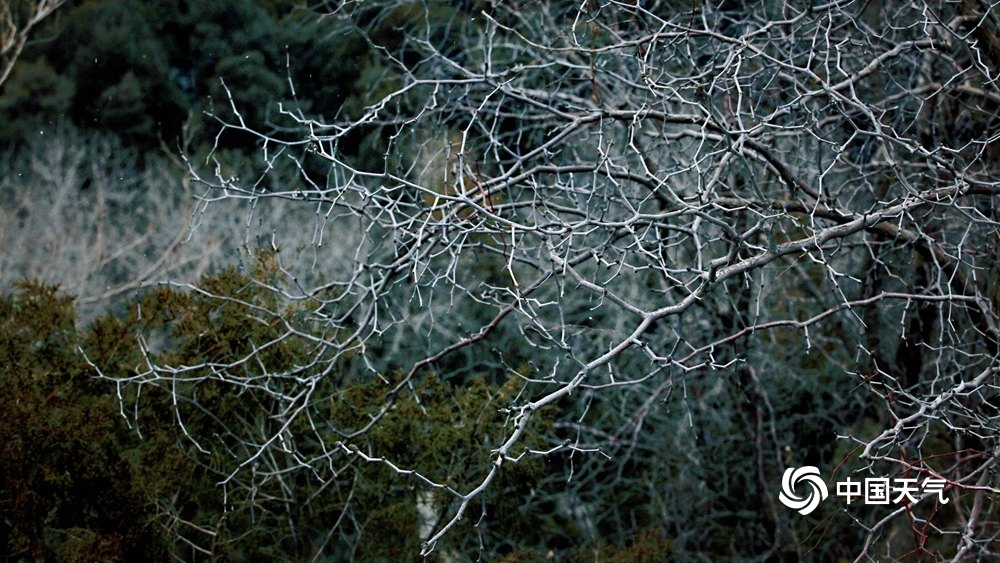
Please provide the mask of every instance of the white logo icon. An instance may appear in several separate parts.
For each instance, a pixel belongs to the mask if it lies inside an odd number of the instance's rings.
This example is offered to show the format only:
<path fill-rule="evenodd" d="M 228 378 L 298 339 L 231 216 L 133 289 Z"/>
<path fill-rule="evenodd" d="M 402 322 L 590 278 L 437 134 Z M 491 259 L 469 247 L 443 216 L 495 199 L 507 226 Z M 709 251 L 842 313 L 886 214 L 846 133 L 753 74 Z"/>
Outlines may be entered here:
<path fill-rule="evenodd" d="M 814 466 L 806 466 L 798 468 L 787 468 L 784 472 L 779 500 L 787 507 L 797 510 L 803 515 L 807 515 L 817 508 L 820 502 L 828 497 L 828 492 L 825 482 L 821 477 L 819 469 Z M 796 494 L 795 486 L 803 481 L 810 489 L 807 495 L 803 497 Z"/>

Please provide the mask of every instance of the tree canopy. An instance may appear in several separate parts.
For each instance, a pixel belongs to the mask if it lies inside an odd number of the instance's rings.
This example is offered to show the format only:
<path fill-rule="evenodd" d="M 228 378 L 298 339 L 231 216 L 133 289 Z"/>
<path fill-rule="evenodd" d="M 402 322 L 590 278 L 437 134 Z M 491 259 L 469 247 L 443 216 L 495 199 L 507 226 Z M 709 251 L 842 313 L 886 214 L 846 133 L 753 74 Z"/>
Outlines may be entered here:
<path fill-rule="evenodd" d="M 1000 37 L 994 8 L 979 2 L 692 3 L 688 2 L 376 2 L 326 2 L 290 10 L 251 2 L 208 8 L 147 6 L 132 27 L 178 25 L 190 43 L 170 43 L 151 32 L 137 62 L 85 70 L 90 55 L 47 59 L 79 70 L 71 90 L 50 75 L 53 103 L 94 92 L 114 106 L 122 135 L 151 130 L 144 118 L 191 96 L 209 117 L 181 149 L 184 181 L 198 201 L 193 235 L 233 228 L 199 213 L 236 208 L 240 240 L 229 269 L 140 292 L 118 315 L 97 320 L 82 356 L 94 382 L 112 389 L 124 423 L 171 444 L 197 486 L 170 479 L 154 492 L 172 552 L 184 558 L 587 560 L 594 557 L 627 560 L 983 559 L 996 554 L 1000 273 L 997 161 Z M 891 497 L 880 503 L 847 499 L 839 482 L 883 482 Z M 167 85 L 156 109 L 142 108 L 146 83 Z M 85 2 L 80 7 L 114 14 L 121 3 Z M 790 495 L 816 500 L 807 511 L 786 502 Z M 180 66 L 180 52 L 196 53 L 197 66 Z"/>

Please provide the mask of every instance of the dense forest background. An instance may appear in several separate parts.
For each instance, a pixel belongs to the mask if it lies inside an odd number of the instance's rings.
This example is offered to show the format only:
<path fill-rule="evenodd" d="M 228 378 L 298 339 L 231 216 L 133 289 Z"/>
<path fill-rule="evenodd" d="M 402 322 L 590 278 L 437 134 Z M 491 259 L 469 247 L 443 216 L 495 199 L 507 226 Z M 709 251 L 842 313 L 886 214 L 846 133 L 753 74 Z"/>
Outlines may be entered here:
<path fill-rule="evenodd" d="M 228 88 L 236 92 L 249 125 L 268 127 L 281 102 L 306 112 L 315 107 L 333 116 L 369 104 L 384 76 L 364 37 L 343 24 L 332 24 L 293 2 L 235 2 L 205 3 L 137 2 L 77 2 L 63 5 L 38 25 L 4 85 L 0 99 L 0 139 L 5 177 L 1 190 L 5 225 L 19 225 L 0 232 L 6 251 L 0 261 L 0 279 L 6 286 L 23 277 L 45 279 L 74 295 L 85 320 L 142 280 L 169 278 L 192 280 L 213 268 L 237 264 L 246 225 L 240 225 L 241 210 L 198 207 L 181 155 L 195 161 L 210 153 L 229 168 L 253 173 L 247 151 L 256 145 L 252 136 L 220 131 L 208 113 L 229 108 Z M 189 238 L 190 222 L 212 224 L 211 233 Z M 34 3 L 21 1 L 25 12 Z M 380 24 L 392 31 L 393 21 Z M 295 220 L 275 217 L 280 224 Z"/>
<path fill-rule="evenodd" d="M 995 555 L 998 521 L 1000 260 L 996 139 L 1000 136 L 1000 13 L 981 2 L 843 2 L 797 7 L 778 2 L 524 2 L 348 1 L 12 0 L 0 18 L 13 32 L 30 29 L 0 88 L 0 424 L 0 545 L 10 561 L 406 561 L 984 560 Z M 883 505 L 847 504 L 833 494 L 836 480 L 941 478 L 947 505 L 928 495 Z M 807 516 L 778 503 L 786 468 L 817 466 L 832 495 Z M 27 26 L 39 6 L 55 9 Z"/>

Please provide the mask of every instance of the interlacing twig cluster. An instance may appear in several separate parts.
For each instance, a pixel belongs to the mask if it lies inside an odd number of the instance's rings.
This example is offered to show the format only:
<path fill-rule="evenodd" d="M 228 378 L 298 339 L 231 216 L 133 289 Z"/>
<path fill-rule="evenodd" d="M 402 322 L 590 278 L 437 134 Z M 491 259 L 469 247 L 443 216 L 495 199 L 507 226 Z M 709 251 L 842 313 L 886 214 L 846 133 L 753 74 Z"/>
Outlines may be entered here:
<path fill-rule="evenodd" d="M 601 482 L 644 470 L 653 484 L 671 467 L 701 468 L 685 477 L 714 488 L 724 470 L 742 474 L 743 502 L 764 502 L 772 553 L 791 544 L 807 546 L 795 513 L 773 505 L 783 467 L 812 459 L 784 425 L 798 404 L 822 431 L 841 434 L 839 456 L 830 466 L 880 475 L 938 476 L 948 481 L 949 516 L 907 505 L 873 521 L 856 505 L 838 508 L 866 530 L 868 541 L 858 558 L 888 553 L 889 526 L 954 535 L 954 560 L 986 556 L 996 544 L 997 366 L 1000 303 L 997 142 L 1000 52 L 995 10 L 975 2 L 702 4 L 593 1 L 573 4 L 504 2 L 470 13 L 453 35 L 426 16 L 393 45 L 377 45 L 392 76 L 364 112 L 324 121 L 285 104 L 280 129 L 245 123 L 236 94 L 222 127 L 257 134 L 262 148 L 260 176 L 235 179 L 209 163 L 190 163 L 206 200 L 246 199 L 248 249 L 277 248 L 278 276 L 257 280 L 295 309 L 242 302 L 248 321 L 279 326 L 278 336 L 232 362 L 162 366 L 155 353 L 128 383 L 169 385 L 197 374 L 258 396 L 279 422 L 271 434 L 241 433 L 249 452 L 226 482 L 251 488 L 296 469 L 330 480 L 350 460 L 379 464 L 433 492 L 442 511 L 424 545 L 426 555 L 464 519 L 489 522 L 479 504 L 506 467 L 533 456 L 564 460 L 566 475 L 543 494 L 574 498 L 581 527 L 597 518 Z M 457 380 L 475 375 L 518 380 L 516 393 L 506 398 L 503 440 L 482 446 L 492 460 L 470 486 L 441 481 L 385 451 L 370 450 L 365 440 L 404 393 L 416 396 L 425 375 L 438 371 Z M 315 209 L 314 232 L 311 260 L 286 263 L 280 233 L 252 233 L 258 203 L 275 197 Z M 386 382 L 379 406 L 362 426 L 339 427 L 325 416 L 324 382 L 349 369 Z M 701 522 L 698 507 L 685 507 L 677 490 L 654 484 L 644 494 L 665 513 Z M 287 340 L 303 341 L 308 359 L 291 368 L 266 365 L 264 351 Z M 734 425 L 746 455 L 729 467 L 711 467 L 727 447 L 718 429 Z M 678 545 L 695 542 L 718 525 L 707 521 L 701 531 L 671 527 Z M 328 17 L 367 30 L 352 2 Z M 375 159 L 358 156 L 360 139 L 381 153 Z M 311 439 L 323 444 L 307 452 L 296 447 Z M 274 181 L 278 168 L 295 172 Z"/>

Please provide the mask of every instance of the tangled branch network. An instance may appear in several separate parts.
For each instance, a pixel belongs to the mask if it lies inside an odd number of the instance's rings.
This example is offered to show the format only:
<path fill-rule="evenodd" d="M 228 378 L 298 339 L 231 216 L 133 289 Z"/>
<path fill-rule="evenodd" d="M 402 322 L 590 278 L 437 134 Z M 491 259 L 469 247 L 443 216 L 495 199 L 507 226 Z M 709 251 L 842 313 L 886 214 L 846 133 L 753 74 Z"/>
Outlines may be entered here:
<path fill-rule="evenodd" d="M 996 489 L 998 312 L 1000 308 L 997 155 L 1000 49 L 995 10 L 970 3 L 768 3 L 748 5 L 595 1 L 579 3 L 502 3 L 444 24 L 425 16 L 393 44 L 380 44 L 351 2 L 329 15 L 370 38 L 385 76 L 365 110 L 331 120 L 310 117 L 289 101 L 272 129 L 244 122 L 235 91 L 229 113 L 218 116 L 225 130 L 255 134 L 262 149 L 256 175 L 237 178 L 220 166 L 191 165 L 206 204 L 245 200 L 248 248 L 278 248 L 278 276 L 255 281 L 298 307 L 295 311 L 242 302 L 249 317 L 281 328 L 276 337 L 235 360 L 195 367 L 162 365 L 150 351 L 148 368 L 130 381 L 164 386 L 193 371 L 269 400 L 278 423 L 267 436 L 242 436 L 251 446 L 236 472 L 278 475 L 288 467 L 264 469 L 277 456 L 319 476 L 353 460 L 382 465 L 432 492 L 443 515 L 423 539 L 426 554 L 471 514 L 474 525 L 490 519 L 479 506 L 506 467 L 537 457 L 562 460 L 547 494 L 573 497 L 580 527 L 599 526 L 602 483 L 646 471 L 648 503 L 680 545 L 695 545 L 700 534 L 679 522 L 704 518 L 682 498 L 701 486 L 722 500 L 722 472 L 740 473 L 743 503 L 755 503 L 768 531 L 757 555 L 789 548 L 801 539 L 800 515 L 777 505 L 782 473 L 795 462 L 896 476 L 906 473 L 944 478 L 957 501 L 940 520 L 903 505 L 873 519 L 848 509 L 866 543 L 860 556 L 884 553 L 890 526 L 947 534 L 956 560 L 987 554 L 998 528 L 988 500 Z M 431 371 L 458 383 L 473 376 L 516 381 L 516 390 L 498 406 L 507 417 L 496 441 L 480 444 L 488 460 L 471 481 L 440 480 L 365 441 L 403 395 L 415 395 Z M 385 379 L 384 392 L 365 423 L 344 428 L 323 416 L 330 383 L 347 374 Z M 277 198 L 314 210 L 312 245 L 296 254 L 281 246 L 280 232 L 254 232 L 255 219 Z M 266 365 L 265 351 L 290 339 L 309 343 L 308 356 L 291 368 Z M 825 453 L 808 451 L 807 424 L 840 436 Z M 705 516 L 704 534 L 723 525 Z M 738 445 L 729 446 L 724 432 L 736 432 Z"/>

